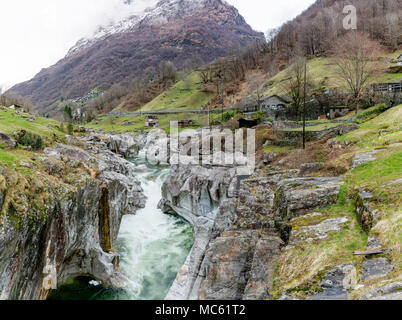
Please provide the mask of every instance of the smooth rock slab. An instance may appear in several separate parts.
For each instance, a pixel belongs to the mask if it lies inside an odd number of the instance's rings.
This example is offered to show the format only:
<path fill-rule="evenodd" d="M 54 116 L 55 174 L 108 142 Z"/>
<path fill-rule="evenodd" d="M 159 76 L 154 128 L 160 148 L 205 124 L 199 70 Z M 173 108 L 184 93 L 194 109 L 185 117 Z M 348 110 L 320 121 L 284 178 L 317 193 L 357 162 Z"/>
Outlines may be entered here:
<path fill-rule="evenodd" d="M 380 150 L 376 150 L 360 154 L 356 156 L 352 162 L 352 168 L 354 169 L 366 163 L 368 163 L 376 160 L 376 154 L 384 150 L 382 149 Z"/>
<path fill-rule="evenodd" d="M 322 292 L 312 296 L 311 299 L 314 300 L 347 300 L 348 298 L 347 285 L 345 280 L 355 268 L 354 265 L 349 264 L 347 265 L 341 265 L 337 266 L 333 269 L 326 273 L 326 274 L 319 286 Z"/>
<path fill-rule="evenodd" d="M 292 230 L 289 245 L 291 245 L 299 242 L 304 241 L 310 242 L 316 240 L 322 240 L 328 237 L 329 233 L 332 232 L 339 231 L 342 225 L 349 220 L 345 217 L 340 218 L 335 218 L 326 220 L 316 225 L 301 227 L 295 230 Z"/>
<path fill-rule="evenodd" d="M 399 281 L 376 288 L 367 293 L 368 294 L 363 295 L 362 300 L 402 300 L 402 282 L 400 281 Z"/>
<path fill-rule="evenodd" d="M 369 251 L 373 250 L 378 250 L 382 249 L 382 246 L 378 239 L 374 236 L 370 236 L 368 237 L 367 250 Z"/>
<path fill-rule="evenodd" d="M 394 266 L 385 258 L 376 258 L 372 259 L 368 259 L 363 262 L 363 276 L 362 274 L 361 280 L 373 279 L 383 277 L 389 274 L 394 268 Z"/>

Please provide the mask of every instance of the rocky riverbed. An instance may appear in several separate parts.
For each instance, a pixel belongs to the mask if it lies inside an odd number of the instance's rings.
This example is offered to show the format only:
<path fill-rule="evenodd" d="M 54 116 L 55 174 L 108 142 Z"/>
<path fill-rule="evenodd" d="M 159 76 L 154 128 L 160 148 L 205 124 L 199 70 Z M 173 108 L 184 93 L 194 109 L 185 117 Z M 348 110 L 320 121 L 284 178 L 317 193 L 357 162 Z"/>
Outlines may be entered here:
<path fill-rule="evenodd" d="M 346 216 L 332 216 L 320 210 L 338 202 L 342 181 L 336 177 L 312 177 L 299 170 L 283 170 L 274 167 L 260 168 L 251 176 L 238 176 L 235 166 L 172 165 L 163 186 L 159 207 L 164 213 L 178 215 L 192 224 L 195 241 L 190 253 L 167 294 L 166 299 L 296 299 L 292 291 L 274 292 L 276 273 L 286 255 L 308 243 L 316 243 L 341 230 L 351 219 Z M 43 213 L 35 220 L 22 218 L 28 216 L 33 204 L 31 195 L 14 198 L 1 190 L 0 201 L 2 208 L 0 238 L 0 285 L 1 299 L 46 299 L 52 285 L 85 275 L 114 288 L 122 288 L 128 280 L 119 269 L 120 256 L 114 249 L 123 214 L 135 214 L 137 210 L 144 207 L 146 200 L 133 163 L 123 159 L 136 156 L 140 150 L 153 156 L 156 163 L 167 164 L 173 156 L 165 146 L 169 146 L 169 138 L 154 133 L 146 135 L 118 134 L 114 135 L 91 132 L 79 139 L 69 137 L 69 145 L 57 144 L 52 148 L 47 148 L 35 161 L 45 173 L 41 185 L 30 192 L 46 194 Z M 314 283 L 305 290 L 312 299 L 347 299 L 349 290 L 359 286 L 358 282 L 367 278 L 392 271 L 393 267 L 384 257 L 363 263 L 364 275 L 357 280 L 356 264 L 331 266 L 317 278 L 313 273 Z M 399 295 L 390 285 L 365 296 L 380 299 L 382 294 L 394 297 Z M 2 168 L 3 183 L 11 183 L 12 178 L 7 169 Z M 179 143 L 186 144 L 189 140 L 183 138 Z"/>

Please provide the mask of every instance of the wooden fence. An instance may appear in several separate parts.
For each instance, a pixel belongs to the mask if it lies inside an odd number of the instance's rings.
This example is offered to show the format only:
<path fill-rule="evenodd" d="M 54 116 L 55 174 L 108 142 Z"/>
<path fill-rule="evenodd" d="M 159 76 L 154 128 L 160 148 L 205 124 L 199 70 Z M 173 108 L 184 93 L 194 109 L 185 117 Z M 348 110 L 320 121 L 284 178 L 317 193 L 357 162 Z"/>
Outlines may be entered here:
<path fill-rule="evenodd" d="M 402 92 L 402 83 L 381 83 L 379 84 L 374 84 L 372 85 L 372 89 L 376 92 Z"/>

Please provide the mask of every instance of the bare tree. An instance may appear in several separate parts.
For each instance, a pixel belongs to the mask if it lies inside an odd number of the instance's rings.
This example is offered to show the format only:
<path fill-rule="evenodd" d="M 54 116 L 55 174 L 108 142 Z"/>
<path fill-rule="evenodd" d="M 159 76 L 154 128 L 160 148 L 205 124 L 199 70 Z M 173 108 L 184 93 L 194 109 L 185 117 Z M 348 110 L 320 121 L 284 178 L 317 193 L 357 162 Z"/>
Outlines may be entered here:
<path fill-rule="evenodd" d="M 144 83 L 148 83 L 153 81 L 155 80 L 157 76 L 157 72 L 155 68 L 153 66 L 149 66 L 151 67 L 147 67 L 144 71 L 144 74 L 143 79 Z"/>
<path fill-rule="evenodd" d="M 0 105 L 3 105 L 8 107 L 14 104 L 19 104 L 17 105 L 23 106 L 25 111 L 30 113 L 34 111 L 33 104 L 31 100 L 16 93 L 11 91 L 8 91 L 0 96 Z"/>
<path fill-rule="evenodd" d="M 272 28 L 267 31 L 265 36 L 270 49 L 271 54 L 272 53 L 275 53 L 277 49 L 277 44 L 276 37 L 280 31 L 280 28 Z"/>
<path fill-rule="evenodd" d="M 159 65 L 159 69 L 160 79 L 165 80 L 176 80 L 177 73 L 175 65 L 170 61 L 161 61 Z"/>
<path fill-rule="evenodd" d="M 261 105 L 264 92 L 265 77 L 263 73 L 259 71 L 258 71 L 248 75 L 247 83 L 248 82 L 249 83 L 250 93 L 257 99 L 258 109 L 260 110 Z"/>
<path fill-rule="evenodd" d="M 208 69 L 203 69 L 205 70 L 201 70 L 200 73 L 201 80 L 203 84 L 207 84 L 210 80 L 210 73 Z"/>
<path fill-rule="evenodd" d="M 304 74 L 306 59 L 299 57 L 294 62 L 289 69 L 288 74 L 289 78 L 288 85 L 288 91 L 292 100 L 292 104 L 295 108 L 298 119 L 299 121 L 299 114 L 300 108 L 303 102 L 304 96 Z"/>
<path fill-rule="evenodd" d="M 375 63 L 373 63 L 378 53 L 377 54 L 378 43 L 371 40 L 368 36 L 357 31 L 350 31 L 336 42 L 335 49 L 337 72 L 339 79 L 344 82 L 349 92 L 352 103 L 355 104 L 356 112 L 358 112 L 358 105 L 369 79 L 373 74 L 375 70 Z"/>
<path fill-rule="evenodd" d="M 400 21 L 399 23 L 400 18 L 397 13 L 390 13 L 386 15 L 386 33 L 390 47 L 394 50 L 396 49 L 398 44 L 398 40 L 401 35 L 400 27 Z"/>

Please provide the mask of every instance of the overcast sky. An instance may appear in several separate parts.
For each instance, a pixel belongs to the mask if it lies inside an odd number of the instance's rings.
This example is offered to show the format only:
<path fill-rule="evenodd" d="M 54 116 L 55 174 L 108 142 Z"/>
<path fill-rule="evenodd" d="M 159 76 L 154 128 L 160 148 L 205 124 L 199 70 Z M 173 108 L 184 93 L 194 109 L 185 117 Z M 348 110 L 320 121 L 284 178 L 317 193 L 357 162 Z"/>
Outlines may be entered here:
<path fill-rule="evenodd" d="M 0 10 L 1 14 L 0 23 L 0 88 L 18 83 L 30 79 L 43 68 L 51 66 L 66 55 L 68 51 L 80 38 L 91 35 L 99 25 L 104 25 L 142 11 L 146 7 L 156 4 L 157 0 L 133 0 L 131 6 L 124 5 L 123 0 L 0 0 Z M 237 8 L 251 26 L 256 30 L 264 32 L 272 28 L 277 27 L 296 16 L 316 0 L 226 0 Z"/>

